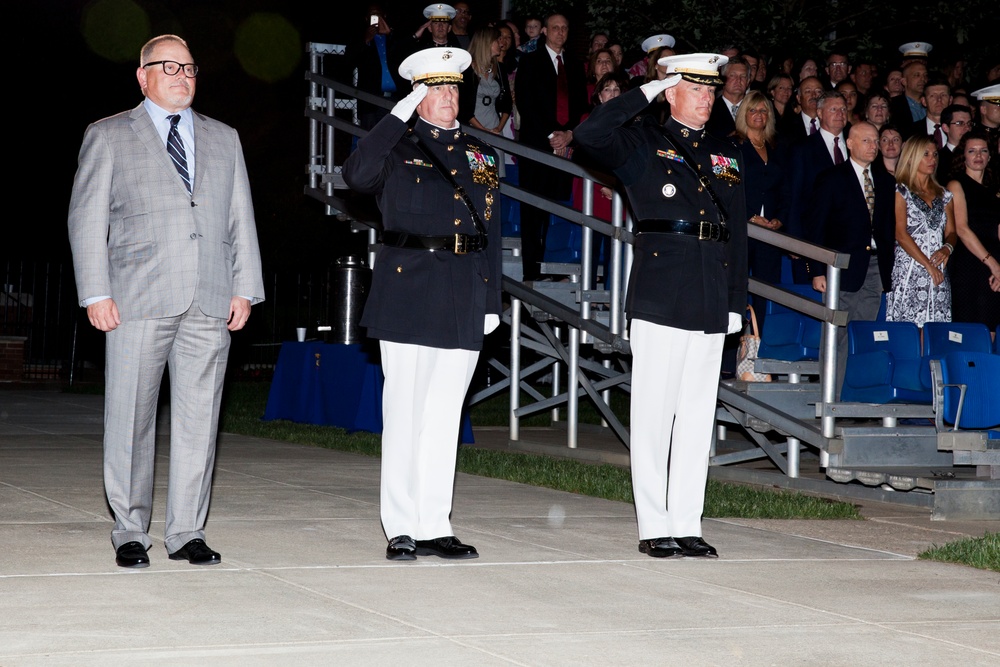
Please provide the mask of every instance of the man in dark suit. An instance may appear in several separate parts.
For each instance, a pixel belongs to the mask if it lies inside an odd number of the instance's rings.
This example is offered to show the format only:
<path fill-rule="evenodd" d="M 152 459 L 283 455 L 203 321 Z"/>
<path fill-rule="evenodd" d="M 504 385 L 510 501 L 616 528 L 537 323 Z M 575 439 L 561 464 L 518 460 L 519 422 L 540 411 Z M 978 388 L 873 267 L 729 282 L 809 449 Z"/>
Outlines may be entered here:
<path fill-rule="evenodd" d="M 721 72 L 724 82 L 721 94 L 717 97 L 712 109 L 712 112 L 705 129 L 714 136 L 725 139 L 735 132 L 735 116 L 747 92 L 750 81 L 749 66 L 747 62 L 738 56 L 731 60 Z"/>
<path fill-rule="evenodd" d="M 71 199 L 68 222 L 78 294 L 92 324 L 107 335 L 104 470 L 107 498 L 115 517 L 112 539 L 119 567 L 147 567 L 153 490 L 157 399 L 165 366 L 169 366 L 171 397 L 170 462 L 164 541 L 170 559 L 205 565 L 220 563 L 222 557 L 205 543 L 205 524 L 209 507 L 221 395 L 232 332 L 244 327 L 253 304 L 263 300 L 261 265 L 249 184 L 239 137 L 234 129 L 191 110 L 198 69 L 184 40 L 171 34 L 151 39 L 141 50 L 137 79 L 146 100 L 136 108 L 91 124 L 85 133 Z"/>
<path fill-rule="evenodd" d="M 951 104 L 951 90 L 946 78 L 941 74 L 928 80 L 920 100 L 926 111 L 925 117 L 921 120 L 916 121 L 908 131 L 907 136 L 930 136 L 935 142 L 936 146 L 939 150 L 946 145 L 946 138 L 942 124 L 941 116 L 944 109 Z"/>
<path fill-rule="evenodd" d="M 575 128 L 586 109 L 586 83 L 582 65 L 567 54 L 564 48 L 568 38 L 568 22 L 564 16 L 555 13 L 546 19 L 543 27 L 544 43 L 534 51 L 521 57 L 515 82 L 515 96 L 521 120 L 519 139 L 523 144 L 547 152 L 567 157 Z M 520 217 L 521 251 L 524 280 L 540 280 L 549 216 L 548 212 L 522 203 Z M 522 158 L 519 168 L 519 181 L 522 187 L 543 196 L 557 200 L 569 199 L 573 179 L 569 175 Z"/>
<path fill-rule="evenodd" d="M 849 267 L 841 271 L 839 308 L 847 311 L 849 320 L 875 320 L 879 310 L 882 293 L 890 289 L 894 249 L 895 180 L 886 171 L 869 168 L 878 154 L 878 130 L 870 123 L 862 122 L 851 127 L 847 141 L 850 151 L 850 159 L 821 173 L 817 178 L 808 209 L 807 240 L 840 252 L 850 253 Z M 842 387 L 847 357 L 847 327 L 840 327 L 837 333 L 837 395 Z M 813 288 L 820 292 L 826 292 L 826 265 L 810 260 L 807 265 Z"/>
<path fill-rule="evenodd" d="M 388 543 L 385 556 L 391 560 L 411 560 L 427 554 L 450 559 L 476 558 L 478 550 L 455 537 L 450 522 L 461 412 L 485 337 L 499 325 L 501 270 L 498 157 L 491 147 L 462 132 L 458 120 L 458 84 L 472 57 L 460 48 L 431 48 L 412 55 L 400 65 L 400 75 L 414 83 L 413 91 L 396 105 L 359 144 L 344 166 L 344 179 L 354 191 L 376 195 L 384 226 L 362 322 L 369 337 L 379 340 L 385 381 L 380 513 Z M 419 118 L 410 130 L 407 123 L 415 110 Z"/>
<path fill-rule="evenodd" d="M 967 106 L 954 104 L 947 107 L 943 110 L 940 117 L 942 129 L 946 138 L 945 146 L 938 151 L 938 165 L 935 176 L 941 185 L 945 185 L 955 176 L 952 172 L 952 162 L 956 148 L 962 137 L 972 129 L 972 109 Z"/>
<path fill-rule="evenodd" d="M 806 77 L 800 84 L 796 93 L 796 98 L 801 111 L 797 114 L 786 113 L 782 116 L 777 129 L 779 140 L 784 150 L 788 150 L 795 144 L 819 131 L 819 120 L 817 116 L 817 103 L 824 92 L 823 85 L 817 77 Z"/>
<path fill-rule="evenodd" d="M 649 83 L 599 106 L 577 130 L 577 141 L 582 148 L 615 172 L 623 184 L 636 217 L 635 253 L 626 302 L 632 354 L 631 467 L 641 552 L 653 557 L 717 557 L 717 550 L 703 539 L 701 522 L 724 338 L 740 329 L 747 302 L 747 216 L 738 150 L 731 143 L 712 136 L 705 129 L 714 101 L 714 87 L 723 83 L 716 71 L 727 59 L 718 54 L 692 54 L 660 58 L 658 64 L 667 68 L 667 78 Z M 646 117 L 639 124 L 630 121 L 663 91 L 672 111 L 664 126 Z"/>
<path fill-rule="evenodd" d="M 843 132 L 847 119 L 847 108 L 845 99 L 838 91 L 824 93 L 817 102 L 817 114 L 820 130 L 792 147 L 788 160 L 790 176 L 786 180 L 789 204 L 789 214 L 787 224 L 788 234 L 808 240 L 810 222 L 808 205 L 817 176 L 824 170 L 845 161 L 849 153 Z M 811 278 L 802 260 L 793 263 L 793 278 L 795 283 L 809 283 Z"/>

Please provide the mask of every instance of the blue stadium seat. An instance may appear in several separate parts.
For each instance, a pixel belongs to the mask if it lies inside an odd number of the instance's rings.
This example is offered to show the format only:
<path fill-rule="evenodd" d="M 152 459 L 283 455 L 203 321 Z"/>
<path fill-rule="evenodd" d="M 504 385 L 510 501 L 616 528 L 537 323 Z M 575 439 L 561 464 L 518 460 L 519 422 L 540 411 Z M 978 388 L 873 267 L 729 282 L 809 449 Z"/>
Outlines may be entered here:
<path fill-rule="evenodd" d="M 818 360 L 819 356 L 820 338 L 822 327 L 820 321 L 768 300 L 758 355 L 761 358 L 789 361 Z M 811 285 L 787 284 L 780 286 L 784 289 L 818 302 L 822 301 L 822 294 L 812 289 Z"/>
<path fill-rule="evenodd" d="M 579 225 L 556 215 L 552 214 L 547 232 L 544 257 L 545 262 L 568 263 L 579 263 L 581 259 L 582 229 Z"/>
<path fill-rule="evenodd" d="M 502 236 L 507 237 L 520 237 L 520 202 L 512 198 L 501 195 L 501 228 Z M 505 176 L 503 181 L 515 186 L 519 184 L 518 164 L 512 165 L 505 165 Z"/>
<path fill-rule="evenodd" d="M 954 424 L 963 429 L 991 429 L 1000 427 L 1000 355 L 992 354 L 988 352 L 969 352 L 962 351 L 946 353 L 941 361 L 942 378 L 944 385 L 943 417 L 946 422 Z M 960 399 L 962 404 L 960 416 L 959 411 Z"/>
<path fill-rule="evenodd" d="M 942 359 L 948 352 L 959 351 L 991 353 L 993 345 L 988 327 L 981 323 L 968 323 L 926 322 L 923 329 L 921 380 L 925 387 L 932 388 L 929 363 L 930 359 Z"/>
<path fill-rule="evenodd" d="M 914 324 L 907 322 L 883 322 L 853 321 L 848 323 L 848 354 L 845 377 L 840 400 L 847 402 L 932 404 L 932 391 L 923 385 L 920 378 L 921 356 L 919 328 Z"/>

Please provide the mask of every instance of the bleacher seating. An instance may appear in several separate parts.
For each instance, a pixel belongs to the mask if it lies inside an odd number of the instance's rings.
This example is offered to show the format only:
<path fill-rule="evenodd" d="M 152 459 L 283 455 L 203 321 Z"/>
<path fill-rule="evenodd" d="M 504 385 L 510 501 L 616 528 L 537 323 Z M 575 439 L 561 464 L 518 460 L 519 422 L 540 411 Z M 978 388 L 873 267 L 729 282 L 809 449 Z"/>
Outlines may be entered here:
<path fill-rule="evenodd" d="M 761 334 L 761 343 L 758 356 L 763 359 L 772 359 L 787 361 L 817 360 L 819 356 L 820 338 L 822 327 L 820 321 L 771 301 L 767 301 L 766 316 Z M 780 287 L 815 301 L 822 301 L 822 294 L 812 289 L 811 285 L 786 284 Z"/>
<path fill-rule="evenodd" d="M 845 402 L 886 403 L 909 403 L 932 404 L 932 391 L 922 383 L 920 370 L 922 361 L 919 329 L 915 324 L 907 322 L 885 322 L 853 321 L 848 323 L 848 354 L 845 377 L 840 399 Z"/>
<path fill-rule="evenodd" d="M 1000 427 L 1000 356 L 989 352 L 974 352 L 959 351 L 946 353 L 941 360 L 942 379 L 944 384 L 943 405 L 943 420 L 964 429 L 991 429 Z M 961 401 L 961 414 L 958 406 Z"/>
<path fill-rule="evenodd" d="M 942 359 L 948 352 L 961 351 L 991 353 L 993 345 L 988 327 L 981 323 L 935 322 L 926 322 L 923 328 L 921 379 L 924 386 L 929 389 L 932 385 L 929 363 L 930 359 Z"/>

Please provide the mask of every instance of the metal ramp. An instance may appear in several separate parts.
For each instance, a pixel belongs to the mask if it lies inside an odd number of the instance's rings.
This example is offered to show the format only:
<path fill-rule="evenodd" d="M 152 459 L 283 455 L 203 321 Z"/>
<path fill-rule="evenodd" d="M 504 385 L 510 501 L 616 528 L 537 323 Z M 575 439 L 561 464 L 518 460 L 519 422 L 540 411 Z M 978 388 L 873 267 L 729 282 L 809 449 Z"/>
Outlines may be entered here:
<path fill-rule="evenodd" d="M 757 371 L 771 373 L 779 381 L 768 383 L 721 382 L 711 474 L 715 478 L 801 490 L 826 495 L 932 507 L 934 519 L 1000 517 L 1000 454 L 995 445 L 981 438 L 949 436 L 934 426 L 932 406 L 877 405 L 835 403 L 831 378 L 835 367 L 835 336 L 829 335 L 819 361 L 783 362 L 759 359 Z M 549 413 L 551 423 L 564 432 L 567 454 L 588 447 L 579 437 L 579 399 L 587 400 L 597 408 L 603 424 L 583 428 L 613 434 L 627 453 L 629 432 L 610 408 L 612 391 L 630 392 L 630 352 L 622 304 L 631 257 L 631 221 L 624 201 L 616 192 L 612 202 L 613 225 L 592 217 L 592 183 L 613 184 L 612 178 L 497 136 L 464 129 L 515 156 L 531 159 L 584 179 L 582 212 L 501 181 L 500 195 L 540 208 L 582 226 L 581 264 L 543 266 L 555 282 L 522 282 L 519 239 L 504 239 L 504 293 L 509 304 L 502 320 L 510 326 L 509 357 L 486 360 L 496 380 L 470 397 L 471 404 L 505 391 L 510 399 L 509 443 L 515 448 L 531 448 L 521 434 L 520 420 L 530 415 Z M 305 114 L 310 126 L 308 183 L 303 192 L 326 206 L 328 212 L 366 232 L 374 249 L 378 220 L 358 208 L 344 190 L 335 149 L 334 133 L 362 136 L 364 132 L 348 119 L 356 99 L 388 107 L 385 101 L 322 75 L 324 57 L 337 57 L 339 46 L 310 45 L 309 95 Z M 760 227 L 750 226 L 749 237 L 781 248 L 787 252 L 828 265 L 826 302 L 818 303 L 776 286 L 750 278 L 750 291 L 820 320 L 831 334 L 848 322 L 837 301 L 840 271 L 847 266 L 847 256 Z M 595 290 L 591 284 L 591 246 L 593 233 L 608 235 L 612 242 L 609 290 Z M 540 389 L 538 378 L 550 377 L 548 389 Z"/>

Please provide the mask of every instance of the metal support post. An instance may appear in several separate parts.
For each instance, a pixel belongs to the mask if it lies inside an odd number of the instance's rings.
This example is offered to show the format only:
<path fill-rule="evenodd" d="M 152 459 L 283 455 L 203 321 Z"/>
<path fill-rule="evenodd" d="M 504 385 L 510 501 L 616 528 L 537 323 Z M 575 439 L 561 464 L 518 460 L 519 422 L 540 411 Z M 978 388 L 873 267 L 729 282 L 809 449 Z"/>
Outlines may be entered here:
<path fill-rule="evenodd" d="M 510 349 L 510 375 L 509 402 L 510 406 L 509 421 L 510 440 L 515 441 L 519 440 L 519 420 L 514 411 L 520 407 L 521 353 L 521 336 L 520 332 L 521 318 L 521 300 L 512 297 L 510 309 L 511 328 Z"/>

